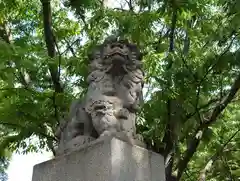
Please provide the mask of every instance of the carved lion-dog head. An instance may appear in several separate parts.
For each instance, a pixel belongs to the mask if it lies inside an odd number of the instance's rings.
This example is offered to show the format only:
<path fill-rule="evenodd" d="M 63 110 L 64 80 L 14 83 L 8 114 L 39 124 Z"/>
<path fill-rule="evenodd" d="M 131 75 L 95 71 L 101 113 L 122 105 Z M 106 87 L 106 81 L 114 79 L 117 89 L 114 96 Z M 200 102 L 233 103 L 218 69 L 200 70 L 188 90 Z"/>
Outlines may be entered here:
<path fill-rule="evenodd" d="M 135 44 L 130 43 L 126 40 L 123 40 L 112 39 L 108 40 L 105 40 L 103 44 L 99 45 L 90 55 L 89 58 L 91 62 L 91 64 L 94 64 L 96 69 L 104 67 L 104 69 L 108 71 L 109 73 L 118 75 L 123 73 L 129 70 L 140 69 L 141 69 L 142 65 L 142 55 L 140 51 Z"/>

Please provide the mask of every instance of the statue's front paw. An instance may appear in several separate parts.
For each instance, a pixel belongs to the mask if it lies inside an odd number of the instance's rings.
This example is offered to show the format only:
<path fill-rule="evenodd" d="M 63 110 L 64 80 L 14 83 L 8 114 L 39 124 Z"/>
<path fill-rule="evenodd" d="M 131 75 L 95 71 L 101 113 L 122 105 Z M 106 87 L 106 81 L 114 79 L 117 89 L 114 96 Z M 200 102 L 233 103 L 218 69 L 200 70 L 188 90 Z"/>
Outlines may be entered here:
<path fill-rule="evenodd" d="M 120 119 L 128 119 L 129 115 L 129 111 L 125 108 L 123 108 L 119 110 L 117 114 L 116 112 L 116 116 Z"/>

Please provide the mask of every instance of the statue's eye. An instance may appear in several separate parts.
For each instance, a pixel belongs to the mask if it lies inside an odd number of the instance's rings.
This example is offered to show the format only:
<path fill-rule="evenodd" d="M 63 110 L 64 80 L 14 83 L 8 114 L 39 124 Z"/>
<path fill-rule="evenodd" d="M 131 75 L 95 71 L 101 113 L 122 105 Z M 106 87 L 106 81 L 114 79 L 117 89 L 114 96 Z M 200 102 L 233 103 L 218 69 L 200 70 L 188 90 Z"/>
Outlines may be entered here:
<path fill-rule="evenodd" d="M 118 43 L 124 44 L 128 44 L 128 40 L 126 39 L 122 39 L 118 41 L 120 42 Z"/>

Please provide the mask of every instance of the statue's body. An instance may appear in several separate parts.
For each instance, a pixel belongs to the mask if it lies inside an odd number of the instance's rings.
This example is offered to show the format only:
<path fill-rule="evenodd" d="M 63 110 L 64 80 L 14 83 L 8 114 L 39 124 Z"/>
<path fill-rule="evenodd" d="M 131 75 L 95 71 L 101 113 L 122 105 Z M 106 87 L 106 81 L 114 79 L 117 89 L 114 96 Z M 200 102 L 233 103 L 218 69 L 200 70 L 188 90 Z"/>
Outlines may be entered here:
<path fill-rule="evenodd" d="M 87 137 L 96 138 L 104 136 L 112 136 L 123 135 L 131 139 L 135 139 L 136 137 L 135 121 L 136 117 L 136 111 L 138 110 L 142 97 L 143 78 L 144 76 L 141 67 L 141 56 L 139 51 L 136 46 L 125 41 L 111 41 L 109 42 L 105 42 L 96 48 L 91 55 L 89 69 L 90 67 L 90 73 L 87 79 L 89 85 L 88 90 L 83 102 L 77 102 L 73 104 L 70 110 L 69 120 L 63 124 L 58 132 L 58 136 L 60 140 L 59 147 L 60 150 L 64 150 L 68 142 L 70 142 L 77 137 Z M 63 151 L 59 151 L 60 154 Z"/>

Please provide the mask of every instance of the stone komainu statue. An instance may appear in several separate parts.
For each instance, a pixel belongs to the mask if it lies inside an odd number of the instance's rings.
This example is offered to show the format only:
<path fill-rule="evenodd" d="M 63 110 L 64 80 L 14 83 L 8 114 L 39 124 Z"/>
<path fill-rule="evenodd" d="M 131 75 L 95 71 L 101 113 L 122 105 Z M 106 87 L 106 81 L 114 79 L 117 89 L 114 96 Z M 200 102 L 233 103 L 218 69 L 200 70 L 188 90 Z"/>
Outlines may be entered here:
<path fill-rule="evenodd" d="M 136 130 L 135 126 L 136 114 L 142 100 L 142 91 L 144 74 L 142 70 L 141 54 L 136 45 L 130 43 L 126 40 L 108 39 L 102 44 L 96 47 L 89 57 L 90 62 L 89 67 L 90 72 L 87 78 L 88 86 L 87 93 L 83 101 L 75 101 L 71 106 L 68 120 L 62 122 L 60 125 L 56 135 L 59 139 L 59 144 L 57 150 L 57 155 L 62 154 L 72 149 L 78 145 L 80 145 L 103 136 L 115 136 L 126 141 L 132 142 L 133 140 L 137 140 Z M 134 142 L 134 144 L 140 144 L 140 142 L 138 143 Z"/>

